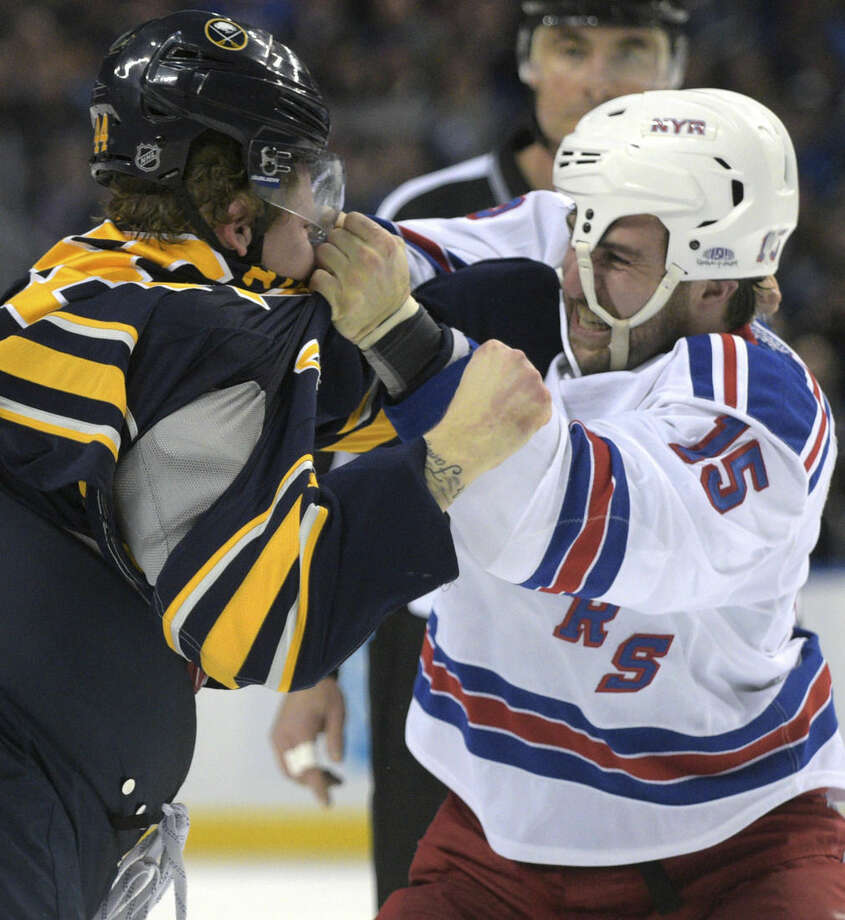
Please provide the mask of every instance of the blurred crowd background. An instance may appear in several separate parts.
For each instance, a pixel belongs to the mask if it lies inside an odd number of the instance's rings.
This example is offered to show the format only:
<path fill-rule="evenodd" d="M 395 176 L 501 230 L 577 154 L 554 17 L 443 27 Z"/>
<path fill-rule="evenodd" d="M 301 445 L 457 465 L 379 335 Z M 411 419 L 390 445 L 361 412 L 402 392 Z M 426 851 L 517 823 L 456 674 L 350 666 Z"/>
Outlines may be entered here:
<path fill-rule="evenodd" d="M 34 0 L 19 4 L 1 0 L 0 35 L 0 291 L 6 288 L 58 238 L 89 227 L 100 213 L 99 189 L 89 177 L 90 125 L 87 108 L 91 84 L 105 50 L 117 35 L 145 19 L 184 8 L 205 8 L 263 26 L 296 49 L 322 86 L 333 114 L 333 149 L 344 156 L 347 169 L 347 207 L 371 212 L 402 180 L 487 150 L 530 110 L 530 96 L 517 77 L 513 58 L 519 0 L 226 0 L 196 3 L 176 0 Z M 727 88 L 752 95 L 773 109 L 788 126 L 798 152 L 802 196 L 799 228 L 788 243 L 779 276 L 784 305 L 773 324 L 809 363 L 829 397 L 841 432 L 845 431 L 845 6 L 840 0 L 745 0 L 691 0 L 690 64 L 685 85 Z M 845 565 L 845 462 L 840 461 L 814 560 L 816 566 Z"/>

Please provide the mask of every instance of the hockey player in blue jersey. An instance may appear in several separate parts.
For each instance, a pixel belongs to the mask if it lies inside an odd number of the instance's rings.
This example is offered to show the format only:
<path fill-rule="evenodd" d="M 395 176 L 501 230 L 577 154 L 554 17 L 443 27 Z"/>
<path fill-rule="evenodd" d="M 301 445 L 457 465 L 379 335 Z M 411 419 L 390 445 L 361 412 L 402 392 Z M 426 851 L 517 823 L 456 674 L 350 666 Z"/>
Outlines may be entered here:
<path fill-rule="evenodd" d="M 327 302 L 305 284 L 314 267 L 314 247 L 337 218 L 344 190 L 341 163 L 326 150 L 330 119 L 321 94 L 298 56 L 266 32 L 195 9 L 152 20 L 118 38 L 108 51 L 92 93 L 93 177 L 108 187 L 107 220 L 57 244 L 4 296 L 0 313 L 0 499 L 4 532 L 0 755 L 0 913 L 17 919 L 145 916 L 178 861 L 187 818 L 172 802 L 188 769 L 194 741 L 193 690 L 206 682 L 226 689 L 261 683 L 276 691 L 307 685 L 324 676 L 359 645 L 389 610 L 457 573 L 446 509 L 451 499 L 439 465 L 463 441 L 472 439 L 479 473 L 502 459 L 548 416 L 540 375 L 520 356 L 503 351 L 502 384 L 510 374 L 527 398 L 510 401 L 514 414 L 491 413 L 498 395 L 488 388 L 429 440 L 379 450 L 318 480 L 312 459 L 316 448 L 364 451 L 395 440 L 373 372 L 353 346 L 332 330 Z M 361 215 L 350 214 L 342 234 L 355 262 L 344 276 L 344 297 L 366 299 L 388 315 L 408 299 L 409 279 L 403 246 Z M 435 365 L 466 344 L 450 337 Z M 366 329 L 365 344 L 377 345 L 380 329 Z"/>
<path fill-rule="evenodd" d="M 407 725 L 408 747 L 452 792 L 419 845 L 407 887 L 389 898 L 379 917 L 475 918 L 654 917 L 700 918 L 783 917 L 819 920 L 845 914 L 845 821 L 831 804 L 845 795 L 845 751 L 833 705 L 830 676 L 816 636 L 796 627 L 796 608 L 837 454 L 829 403 L 803 361 L 753 316 L 773 307 L 770 281 L 798 216 L 798 179 L 792 143 L 776 115 L 747 97 L 716 89 L 650 92 L 609 101 L 584 117 L 556 154 L 555 193 L 535 192 L 494 214 L 391 226 L 407 240 L 421 305 L 480 341 L 511 327 L 537 365 L 548 361 L 549 316 L 559 323 L 561 351 L 547 369 L 556 412 L 523 449 L 458 498 L 451 509 L 461 575 L 435 596 Z M 460 361 L 388 411 L 403 438 L 434 424 L 461 375 Z M 413 330 L 405 330 L 402 354 L 415 350 Z M 477 362 L 461 380 L 484 371 Z"/>

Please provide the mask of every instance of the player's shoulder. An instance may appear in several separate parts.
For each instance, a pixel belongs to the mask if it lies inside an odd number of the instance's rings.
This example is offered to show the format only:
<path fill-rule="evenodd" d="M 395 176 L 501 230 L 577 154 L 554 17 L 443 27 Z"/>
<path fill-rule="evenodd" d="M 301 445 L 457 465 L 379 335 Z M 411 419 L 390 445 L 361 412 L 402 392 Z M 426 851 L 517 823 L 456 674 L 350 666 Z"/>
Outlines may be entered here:
<path fill-rule="evenodd" d="M 682 340 L 679 350 L 687 356 L 686 372 L 692 397 L 715 403 L 720 411 L 745 417 L 761 425 L 802 459 L 809 473 L 823 463 L 832 439 L 832 423 L 830 406 L 817 381 L 806 365 L 794 351 L 762 324 L 755 323 L 738 333 L 716 333 L 692 336 Z"/>
<path fill-rule="evenodd" d="M 490 152 L 472 158 L 408 180 L 400 185 L 384 199 L 377 211 L 377 216 L 390 220 L 424 217 L 457 216 L 487 205 L 493 200 L 490 178 L 494 165 L 494 154 Z"/>

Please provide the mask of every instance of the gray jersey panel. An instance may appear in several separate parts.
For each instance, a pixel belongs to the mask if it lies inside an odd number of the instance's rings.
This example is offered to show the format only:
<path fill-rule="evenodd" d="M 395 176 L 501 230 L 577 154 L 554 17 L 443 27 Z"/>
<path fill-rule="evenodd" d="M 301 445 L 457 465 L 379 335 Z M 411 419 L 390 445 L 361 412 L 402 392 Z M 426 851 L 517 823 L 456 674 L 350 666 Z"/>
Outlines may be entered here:
<path fill-rule="evenodd" d="M 114 496 L 117 520 L 123 537 L 150 584 L 154 584 L 168 556 L 200 515 L 208 509 L 233 481 L 243 467 L 260 435 L 265 415 L 265 393 L 256 382 L 250 381 L 205 395 L 160 421 L 141 437 L 118 462 L 114 480 Z"/>

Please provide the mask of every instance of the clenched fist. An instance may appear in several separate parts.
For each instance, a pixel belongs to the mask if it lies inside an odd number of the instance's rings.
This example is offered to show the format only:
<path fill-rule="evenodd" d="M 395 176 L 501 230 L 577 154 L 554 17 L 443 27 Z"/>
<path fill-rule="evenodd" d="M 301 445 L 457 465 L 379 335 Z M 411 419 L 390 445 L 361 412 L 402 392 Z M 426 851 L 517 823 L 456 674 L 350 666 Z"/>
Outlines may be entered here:
<path fill-rule="evenodd" d="M 521 351 L 515 350 L 496 340 L 490 340 L 478 348 L 469 362 L 456 392 L 443 418 L 425 437 L 427 443 L 426 478 L 430 491 L 444 510 L 467 485 L 484 472 L 498 465 L 527 442 L 534 433 L 548 421 L 551 415 L 551 397 L 539 373 Z"/>

